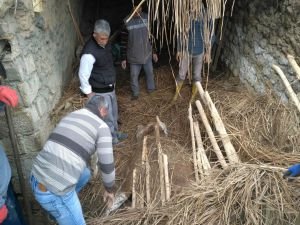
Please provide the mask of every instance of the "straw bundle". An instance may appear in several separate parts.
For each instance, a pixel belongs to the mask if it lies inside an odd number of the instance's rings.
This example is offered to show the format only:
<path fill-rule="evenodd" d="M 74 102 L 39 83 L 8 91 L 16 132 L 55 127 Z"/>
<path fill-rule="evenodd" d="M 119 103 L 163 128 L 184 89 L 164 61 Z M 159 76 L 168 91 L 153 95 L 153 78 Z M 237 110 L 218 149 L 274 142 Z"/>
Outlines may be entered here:
<path fill-rule="evenodd" d="M 292 200 L 299 196 L 299 193 L 294 193 L 292 188 L 281 178 L 281 174 L 265 168 L 260 168 L 254 165 L 244 165 L 235 168 L 233 167 L 222 170 L 213 170 L 211 174 L 202 180 L 200 184 L 195 184 L 173 197 L 169 203 L 164 207 L 153 207 L 146 209 L 133 210 L 114 215 L 109 217 L 90 220 L 88 224 L 132 225 L 135 224 L 201 224 L 211 225 L 224 224 L 237 225 L 244 224 L 248 225 L 253 224 L 272 224 L 277 225 L 292 224 L 297 213 L 297 202 Z"/>

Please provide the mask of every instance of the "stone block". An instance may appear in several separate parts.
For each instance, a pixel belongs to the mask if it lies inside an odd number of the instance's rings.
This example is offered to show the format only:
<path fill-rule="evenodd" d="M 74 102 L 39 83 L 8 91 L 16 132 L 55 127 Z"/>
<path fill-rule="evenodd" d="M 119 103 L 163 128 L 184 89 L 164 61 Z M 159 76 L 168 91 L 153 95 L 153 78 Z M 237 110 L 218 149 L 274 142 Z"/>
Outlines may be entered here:
<path fill-rule="evenodd" d="M 20 146 L 20 153 L 22 154 L 26 154 L 34 152 L 36 152 L 40 151 L 42 147 L 41 140 L 38 134 L 39 133 L 35 133 L 35 134 L 28 136 L 26 136 L 18 135 L 18 139 Z"/>
<path fill-rule="evenodd" d="M 30 76 L 36 71 L 36 68 L 34 60 L 32 55 L 30 54 L 28 54 L 24 59 L 24 64 L 26 69 L 26 73 Z M 36 77 L 36 74 L 35 75 Z"/>
<path fill-rule="evenodd" d="M 37 115 L 32 115 L 33 110 L 31 109 L 24 109 L 24 110 L 14 113 L 13 121 L 15 128 L 14 126 L 16 134 L 30 135 L 34 133 L 33 120 L 33 118 Z"/>
<path fill-rule="evenodd" d="M 13 1 L 9 0 L 1 0 L 0 3 L 0 18 L 4 16 L 7 11 L 14 3 Z"/>
<path fill-rule="evenodd" d="M 47 113 L 49 111 L 48 100 L 44 97 L 42 95 L 38 95 L 36 101 L 35 105 L 38 113 L 40 117 L 43 117 L 45 113 Z"/>
<path fill-rule="evenodd" d="M 39 89 L 40 88 L 40 84 L 39 79 L 36 73 L 32 73 L 31 75 L 30 73 L 30 79 L 19 84 L 18 85 L 18 90 L 22 97 L 24 106 L 27 107 L 31 106 L 32 103 L 36 97 Z"/>

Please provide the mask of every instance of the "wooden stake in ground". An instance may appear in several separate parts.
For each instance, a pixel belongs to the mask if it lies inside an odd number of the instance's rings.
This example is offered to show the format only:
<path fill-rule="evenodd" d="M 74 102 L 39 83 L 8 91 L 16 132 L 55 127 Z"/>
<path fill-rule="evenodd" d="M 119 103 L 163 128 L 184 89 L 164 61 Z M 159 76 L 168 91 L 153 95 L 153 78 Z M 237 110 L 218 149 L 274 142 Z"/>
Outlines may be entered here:
<path fill-rule="evenodd" d="M 163 164 L 162 151 L 160 140 L 159 124 L 158 126 L 158 124 L 155 126 L 156 142 L 158 150 L 158 160 L 160 175 L 160 179 L 161 193 L 161 197 L 162 205 L 165 205 L 166 198 L 165 193 L 166 193 L 165 191 L 164 174 Z"/>
<path fill-rule="evenodd" d="M 212 144 L 214 151 L 215 152 L 220 163 L 223 168 L 225 168 L 228 166 L 217 143 L 216 139 L 213 132 L 206 115 L 202 106 L 199 100 L 197 100 L 196 103 L 196 105 L 200 114 L 202 121 L 205 127 L 208 134 L 210 140 Z"/>
<path fill-rule="evenodd" d="M 133 170 L 133 175 L 132 190 L 132 208 L 135 208 L 136 206 L 136 189 L 135 191 L 136 183 L 136 169 Z"/>
<path fill-rule="evenodd" d="M 167 201 L 170 200 L 171 194 L 171 188 L 169 179 L 168 164 L 168 158 L 166 154 L 162 154 L 163 158 L 164 170 L 165 183 L 166 195 L 166 199 Z"/>
<path fill-rule="evenodd" d="M 208 107 L 210 109 L 211 115 L 213 119 L 215 126 L 216 129 L 219 134 L 225 150 L 227 155 L 227 157 L 230 163 L 239 163 L 240 161 L 236 151 L 231 142 L 229 136 L 226 131 L 225 127 L 221 118 L 208 92 L 206 91 L 205 90 L 204 96 L 205 96 Z"/>
<path fill-rule="evenodd" d="M 278 74 L 282 80 L 286 88 L 291 99 L 294 103 L 300 113 L 300 102 L 297 96 L 293 90 L 289 82 L 281 69 L 276 65 L 272 65 L 273 68 Z"/>
<path fill-rule="evenodd" d="M 207 157 L 204 149 L 202 140 L 200 130 L 198 121 L 196 122 L 194 122 L 195 138 L 196 136 L 197 146 L 198 165 L 203 167 L 204 174 L 207 174 L 207 171 L 211 169 L 211 167 L 209 161 Z"/>
<path fill-rule="evenodd" d="M 146 197 L 147 205 L 151 203 L 150 188 L 150 168 L 148 156 L 146 156 Z"/>
<path fill-rule="evenodd" d="M 300 68 L 296 61 L 295 60 L 294 56 L 288 54 L 287 57 L 289 62 L 294 70 L 295 70 L 296 74 L 298 80 L 300 80 Z"/>
<path fill-rule="evenodd" d="M 199 181 L 199 176 L 198 172 L 199 174 L 197 163 L 196 149 L 195 140 L 193 124 L 192 111 L 191 104 L 189 105 L 188 114 L 190 126 L 191 138 L 192 143 L 193 159 L 194 167 L 195 179 L 198 184 Z"/>

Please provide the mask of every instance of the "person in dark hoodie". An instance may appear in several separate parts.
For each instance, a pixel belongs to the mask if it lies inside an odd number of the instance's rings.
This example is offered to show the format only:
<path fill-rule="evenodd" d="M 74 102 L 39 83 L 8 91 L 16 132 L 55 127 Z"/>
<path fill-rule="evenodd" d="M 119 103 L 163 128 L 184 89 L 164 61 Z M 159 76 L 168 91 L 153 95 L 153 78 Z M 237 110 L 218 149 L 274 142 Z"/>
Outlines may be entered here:
<path fill-rule="evenodd" d="M 140 2 L 140 0 L 134 0 L 133 3 L 133 10 L 137 9 L 132 18 L 128 22 L 129 16 L 125 18 L 124 23 L 126 29 L 123 29 L 121 35 L 121 54 L 122 60 L 121 65 L 124 70 L 129 62 L 130 66 L 130 82 L 132 94 L 131 100 L 137 100 L 139 96 L 140 89 L 139 88 L 139 77 L 142 67 L 146 76 L 146 81 L 148 93 L 155 91 L 155 86 L 152 60 L 157 63 L 158 57 L 156 53 L 153 52 L 151 43 L 149 39 L 148 20 L 148 14 L 143 12 L 141 7 L 136 9 Z"/>
<path fill-rule="evenodd" d="M 59 123 L 49 137 L 42 150 L 37 156 L 33 163 L 30 180 L 33 193 L 36 199 L 40 204 L 51 216 L 55 218 L 59 225 L 83 225 L 85 222 L 80 202 L 77 194 L 87 183 L 91 177 L 91 173 L 88 167 L 92 155 L 96 152 L 98 157 L 98 167 L 100 168 L 102 181 L 105 188 L 104 198 L 107 202 L 107 207 L 110 208 L 113 204 L 114 199 L 115 171 L 111 132 L 104 120 L 108 113 L 109 104 L 103 96 L 95 95 L 89 100 L 84 108 L 73 112 L 64 117 Z"/>
<path fill-rule="evenodd" d="M 88 40 L 83 49 L 82 54 L 80 61 L 79 75 L 80 81 L 80 87 L 81 91 L 89 97 L 89 98 L 94 95 L 100 95 L 104 97 L 108 103 L 109 107 L 108 108 L 109 110 L 107 118 L 105 120 L 109 127 L 111 131 L 113 139 L 113 144 L 118 144 L 120 140 L 124 140 L 128 136 L 126 134 L 118 131 L 118 109 L 117 100 L 115 92 L 116 72 L 114 67 L 111 46 L 109 42 L 110 30 L 110 26 L 108 22 L 102 19 L 96 21 L 94 27 L 94 31 L 92 37 Z"/>

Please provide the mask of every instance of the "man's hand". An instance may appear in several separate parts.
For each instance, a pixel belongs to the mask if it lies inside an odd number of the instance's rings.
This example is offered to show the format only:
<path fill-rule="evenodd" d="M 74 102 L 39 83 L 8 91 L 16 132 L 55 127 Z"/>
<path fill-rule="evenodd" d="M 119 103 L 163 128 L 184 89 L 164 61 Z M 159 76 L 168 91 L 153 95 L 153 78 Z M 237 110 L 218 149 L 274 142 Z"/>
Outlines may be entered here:
<path fill-rule="evenodd" d="M 2 222 L 6 219 L 8 212 L 6 205 L 3 205 L 0 209 L 0 224 L 2 224 Z"/>
<path fill-rule="evenodd" d="M 7 86 L 0 86 L 0 101 L 12 107 L 16 107 L 18 104 L 18 96 L 16 91 Z"/>
<path fill-rule="evenodd" d="M 106 205 L 109 210 L 113 205 L 115 197 L 114 193 L 110 193 L 105 190 L 103 197 L 104 202 L 106 202 Z"/>
<path fill-rule="evenodd" d="M 286 178 L 292 177 L 296 177 L 300 176 L 300 164 L 296 164 L 288 168 L 288 170 L 284 173 L 283 177 Z"/>
<path fill-rule="evenodd" d="M 89 93 L 91 94 L 87 94 L 88 99 L 90 99 L 96 94 L 93 92 Z"/>
<path fill-rule="evenodd" d="M 124 60 L 121 62 L 121 66 L 123 70 L 124 69 L 125 71 L 127 62 L 128 61 Z"/>
<path fill-rule="evenodd" d="M 156 63 L 158 61 L 158 57 L 157 54 L 154 53 L 152 56 L 154 62 Z"/>

